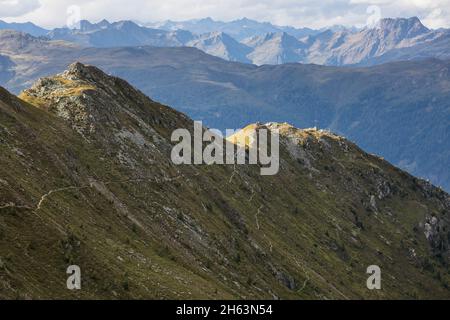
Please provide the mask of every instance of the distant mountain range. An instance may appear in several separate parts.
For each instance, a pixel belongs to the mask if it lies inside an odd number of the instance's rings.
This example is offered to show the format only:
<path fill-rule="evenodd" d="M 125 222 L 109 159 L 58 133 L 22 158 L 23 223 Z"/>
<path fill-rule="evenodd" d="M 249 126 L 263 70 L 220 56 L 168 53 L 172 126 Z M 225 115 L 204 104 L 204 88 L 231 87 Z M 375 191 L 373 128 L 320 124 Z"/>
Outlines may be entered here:
<path fill-rule="evenodd" d="M 450 36 L 450 30 L 440 30 L 438 31 L 430 30 L 423 26 L 418 18 L 411 18 L 409 19 L 382 19 L 375 28 L 366 28 L 358 32 L 340 31 L 334 32 L 326 31 L 316 36 L 307 38 L 306 43 L 308 48 L 305 56 L 300 58 L 299 62 L 341 66 L 342 65 L 371 65 L 394 61 L 405 60 L 413 60 L 419 58 L 432 57 L 450 59 L 450 51 L 446 50 L 436 50 L 437 47 L 442 49 L 442 42 L 448 43 Z M 422 55 L 417 54 L 417 47 L 426 46 L 426 50 L 422 50 Z"/>
<path fill-rule="evenodd" d="M 270 33 L 274 33 L 285 32 L 290 34 L 295 37 L 300 38 L 319 33 L 321 31 L 308 28 L 296 28 L 288 26 L 276 26 L 267 22 L 260 22 L 246 18 L 241 19 L 228 22 L 216 21 L 210 18 L 204 18 L 206 19 L 191 20 L 178 22 L 169 20 L 164 22 L 144 24 L 148 27 L 171 31 L 178 30 L 187 30 L 195 34 L 199 34 L 215 32 L 222 32 L 227 34 L 239 41 L 255 36 L 261 36 Z"/>
<path fill-rule="evenodd" d="M 13 30 L 23 32 L 37 37 L 46 35 L 50 32 L 49 31 L 34 24 L 30 22 L 24 23 L 8 23 L 4 21 L 0 20 L 0 30 Z"/>
<path fill-rule="evenodd" d="M 314 30 L 306 28 L 280 27 L 247 19 L 225 22 L 214 21 L 210 18 L 180 22 L 169 21 L 144 25 L 140 25 L 131 21 L 123 21 L 111 23 L 105 20 L 95 24 L 85 20 L 81 21 L 78 29 L 59 28 L 49 31 L 30 24 L 12 24 L 0 23 L 0 29 L 10 29 L 26 32 L 36 36 L 45 36 L 52 40 L 62 40 L 79 44 L 85 47 L 113 47 L 136 46 L 177 47 L 186 46 L 195 47 L 209 54 L 228 60 L 259 65 L 291 63 L 293 62 L 334 66 L 343 66 L 348 65 L 367 66 L 402 60 L 416 60 L 428 58 L 450 59 L 450 31 L 445 29 L 431 30 L 425 27 L 417 17 L 412 18 L 382 19 L 375 27 L 358 30 L 354 28 L 350 29 L 336 26 L 325 30 Z"/>
<path fill-rule="evenodd" d="M 246 56 L 255 64 L 259 65 L 268 64 L 279 64 L 291 62 L 310 63 L 333 66 L 355 65 L 362 66 L 374 65 L 393 61 L 414 60 L 433 57 L 444 59 L 450 58 L 450 30 L 430 30 L 423 26 L 418 17 L 408 19 L 383 19 L 373 28 L 366 28 L 358 31 L 343 29 L 334 31 L 328 30 L 300 39 L 285 32 L 256 36 L 243 40 L 243 43 L 252 48 L 252 52 Z"/>
<path fill-rule="evenodd" d="M 189 32 L 181 30 L 171 31 L 167 31 L 142 27 L 130 21 L 123 21 L 112 23 L 104 20 L 96 24 L 92 24 L 86 20 L 80 21 L 80 29 L 75 29 L 61 28 L 55 29 L 46 35 L 53 40 L 63 40 L 77 43 L 84 46 L 103 47 L 134 46 L 147 45 L 161 47 L 171 47 L 182 46 L 195 37 Z"/>
<path fill-rule="evenodd" d="M 51 41 L 12 31 L 0 31 L 0 64 L 2 68 L 0 84 L 16 93 L 29 86 L 40 77 L 62 71 L 72 62 L 77 60 L 99 66 L 108 72 L 126 79 L 152 98 L 175 107 L 197 120 L 204 120 L 206 125 L 216 128 L 237 128 L 253 122 L 288 121 L 298 127 L 312 127 L 329 128 L 355 141 L 367 150 L 383 156 L 393 163 L 420 177 L 428 178 L 435 184 L 450 190 L 450 145 L 448 120 L 450 116 L 450 62 L 432 59 L 415 62 L 395 62 L 373 67 L 343 68 L 312 65 L 292 64 L 258 66 L 227 61 L 204 53 L 194 48 L 180 47 L 176 48 L 136 47 L 114 48 L 83 48 L 67 42 Z"/>
<path fill-rule="evenodd" d="M 194 47 L 203 51 L 211 55 L 230 61 L 235 61 L 248 63 L 252 63 L 251 59 L 248 56 L 252 50 L 244 44 L 240 43 L 233 38 L 227 34 L 222 32 L 212 32 L 210 33 L 202 34 L 195 39 L 190 41 L 185 44 L 190 47 Z"/>

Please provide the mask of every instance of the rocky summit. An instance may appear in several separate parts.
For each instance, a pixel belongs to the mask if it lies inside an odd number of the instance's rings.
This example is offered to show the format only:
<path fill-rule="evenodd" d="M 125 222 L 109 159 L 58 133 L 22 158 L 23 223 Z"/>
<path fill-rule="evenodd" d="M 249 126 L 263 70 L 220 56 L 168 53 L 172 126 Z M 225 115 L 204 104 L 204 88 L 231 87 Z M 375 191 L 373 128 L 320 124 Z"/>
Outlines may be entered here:
<path fill-rule="evenodd" d="M 95 67 L 76 63 L 58 75 L 42 79 L 17 97 L 0 88 L 0 299 L 42 299 L 55 298 L 84 299 L 163 299 L 172 298 L 319 299 L 450 298 L 449 249 L 450 198 L 447 193 L 394 167 L 381 158 L 366 153 L 353 143 L 328 131 L 313 129 L 298 129 L 286 123 L 254 124 L 244 130 L 265 128 L 280 134 L 280 172 L 273 176 L 260 176 L 259 165 L 173 165 L 170 156 L 172 147 L 171 134 L 177 128 L 193 129 L 193 122 L 183 114 L 153 101 L 121 79 L 107 75 Z M 369 290 L 367 286 L 367 267 L 380 266 L 382 281 L 382 290 Z M 81 290 L 67 290 L 67 267 L 76 265 L 81 269 Z"/>

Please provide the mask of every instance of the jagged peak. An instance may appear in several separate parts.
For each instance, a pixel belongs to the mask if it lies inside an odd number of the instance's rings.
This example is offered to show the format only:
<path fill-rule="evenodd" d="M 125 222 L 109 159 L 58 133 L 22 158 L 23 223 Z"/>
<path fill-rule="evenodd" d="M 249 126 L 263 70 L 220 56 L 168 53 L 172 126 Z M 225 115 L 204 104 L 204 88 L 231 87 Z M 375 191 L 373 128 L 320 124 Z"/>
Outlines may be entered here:
<path fill-rule="evenodd" d="M 97 133 L 106 140 L 110 134 L 124 127 L 133 127 L 136 131 L 145 128 L 148 132 L 153 124 L 156 127 L 173 127 L 177 121 L 185 121 L 184 117 L 170 108 L 156 103 L 124 80 L 107 74 L 95 66 L 87 65 L 80 62 L 75 62 L 70 65 L 67 70 L 54 76 L 40 79 L 29 89 L 22 92 L 19 98 L 33 105 L 56 115 L 69 123 L 74 129 L 85 137 Z"/>
<path fill-rule="evenodd" d="M 100 80 L 109 77 L 103 71 L 98 68 L 94 66 L 81 63 L 77 61 L 69 65 L 68 69 L 61 74 L 64 76 L 69 77 L 73 78 L 73 77 L 77 78 L 81 80 Z"/>
<path fill-rule="evenodd" d="M 109 91 L 112 89 L 120 87 L 124 90 L 142 95 L 140 91 L 136 89 L 123 79 L 115 77 L 106 73 L 97 67 L 92 65 L 84 64 L 78 61 L 73 63 L 63 72 L 53 77 L 47 78 L 43 78 L 49 80 L 56 80 L 65 86 L 70 86 L 74 84 L 72 81 L 79 84 L 83 87 L 83 83 L 91 85 L 91 87 L 101 87 Z M 69 80 L 67 81 L 58 81 L 60 80 Z"/>
<path fill-rule="evenodd" d="M 96 28 L 96 25 L 87 20 L 82 20 L 80 21 L 79 22 L 79 30 L 84 31 L 91 31 L 91 30 Z"/>
<path fill-rule="evenodd" d="M 20 96 L 25 100 L 31 97 L 39 98 L 38 101 L 43 99 L 46 100 L 64 97 L 69 97 L 73 99 L 89 92 L 96 91 L 101 88 L 104 93 L 113 96 L 118 96 L 122 93 L 126 92 L 128 96 L 136 97 L 136 100 L 142 99 L 144 95 L 129 84 L 124 80 L 107 74 L 95 66 L 84 64 L 80 62 L 74 62 L 63 72 L 54 76 L 39 79 L 31 88 L 22 92 Z M 42 104 L 37 103 L 38 106 Z"/>
<path fill-rule="evenodd" d="M 97 99 L 104 99 L 103 95 L 111 95 L 111 97 L 119 94 L 119 92 L 125 88 L 122 84 L 126 84 L 126 89 L 135 90 L 132 86 L 127 84 L 125 81 L 108 75 L 98 68 L 94 66 L 84 64 L 80 62 L 75 62 L 70 65 L 66 71 L 51 77 L 41 78 L 29 89 L 22 92 L 19 96 L 21 99 L 44 109 L 52 109 L 63 100 L 70 100 L 82 104 L 86 104 L 83 97 L 91 92 L 98 92 L 99 87 L 104 91 L 101 95 L 97 93 Z M 96 109 L 95 103 L 91 103 L 89 109 Z"/>
<path fill-rule="evenodd" d="M 128 28 L 133 27 L 140 27 L 139 25 L 134 22 L 130 20 L 125 20 L 117 21 L 112 23 L 105 19 L 103 19 L 97 23 L 93 23 L 87 20 L 81 20 L 79 24 L 79 29 L 76 30 L 82 32 L 95 32 L 104 29 L 112 27 L 118 29 Z"/>
<path fill-rule="evenodd" d="M 129 28 L 140 28 L 140 26 L 134 22 L 130 20 L 124 20 L 113 23 L 112 26 L 118 29 Z"/>
<path fill-rule="evenodd" d="M 213 31 L 215 32 L 206 33 L 199 36 L 197 40 L 204 41 L 224 42 L 227 43 L 233 43 L 237 42 L 234 38 L 229 35 L 228 34 L 221 31 Z"/>
<path fill-rule="evenodd" d="M 251 47 L 256 47 L 265 43 L 277 43 L 284 46 L 298 46 L 302 45 L 302 42 L 293 36 L 288 33 L 283 31 L 277 32 L 269 32 L 262 35 L 258 35 L 247 38 L 242 41 L 242 43 Z"/>
<path fill-rule="evenodd" d="M 101 21 L 97 23 L 97 25 L 102 26 L 106 26 L 110 25 L 110 22 L 108 20 L 104 19 L 102 20 Z"/>

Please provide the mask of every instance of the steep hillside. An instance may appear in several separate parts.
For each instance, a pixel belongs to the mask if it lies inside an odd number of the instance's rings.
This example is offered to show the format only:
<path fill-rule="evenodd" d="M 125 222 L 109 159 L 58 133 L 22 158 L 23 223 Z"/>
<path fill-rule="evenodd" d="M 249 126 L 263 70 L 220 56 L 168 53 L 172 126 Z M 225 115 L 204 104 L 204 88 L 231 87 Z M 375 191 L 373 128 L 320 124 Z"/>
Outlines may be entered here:
<path fill-rule="evenodd" d="M 172 131 L 177 128 L 192 128 L 192 122 L 184 115 L 152 101 L 123 80 L 108 76 L 96 68 L 77 63 L 61 74 L 40 80 L 17 98 L 0 89 L 0 298 L 281 298 L 285 299 L 416 298 L 450 298 L 450 277 L 448 273 L 449 197 L 446 193 L 393 167 L 384 160 L 366 153 L 350 142 L 329 132 L 312 129 L 300 130 L 286 124 L 270 123 L 253 127 L 281 131 L 281 167 L 278 176 L 259 176 L 259 166 L 251 165 L 174 166 L 170 159 Z M 376 264 L 382 268 L 383 290 L 371 291 L 366 288 L 366 267 Z M 73 292 L 66 289 L 66 268 L 74 263 L 82 269 L 82 290 Z"/>

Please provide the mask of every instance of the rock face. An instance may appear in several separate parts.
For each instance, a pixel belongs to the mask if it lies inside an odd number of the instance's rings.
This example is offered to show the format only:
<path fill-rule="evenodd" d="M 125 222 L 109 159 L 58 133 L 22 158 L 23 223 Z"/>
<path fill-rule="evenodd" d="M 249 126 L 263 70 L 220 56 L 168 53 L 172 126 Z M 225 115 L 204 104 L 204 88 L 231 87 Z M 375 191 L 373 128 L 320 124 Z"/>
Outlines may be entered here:
<path fill-rule="evenodd" d="M 173 144 L 170 140 L 171 133 L 178 128 L 193 129 L 192 121 L 181 113 L 154 102 L 123 80 L 109 76 L 95 67 L 76 63 L 63 73 L 41 80 L 17 98 L 0 89 L 0 298 L 260 298 L 309 299 L 392 298 L 449 298 L 448 247 L 449 195 L 442 191 L 397 169 L 378 157 L 367 154 L 351 142 L 327 131 L 312 129 L 301 130 L 287 124 L 273 123 L 251 125 L 257 129 L 266 128 L 280 134 L 280 172 L 274 176 L 260 176 L 259 165 L 174 165 L 169 158 Z M 374 292 L 366 289 L 366 270 L 369 265 L 379 265 L 383 273 L 383 290 Z M 83 290 L 74 292 L 64 287 L 68 265 L 77 265 L 81 268 Z"/>

